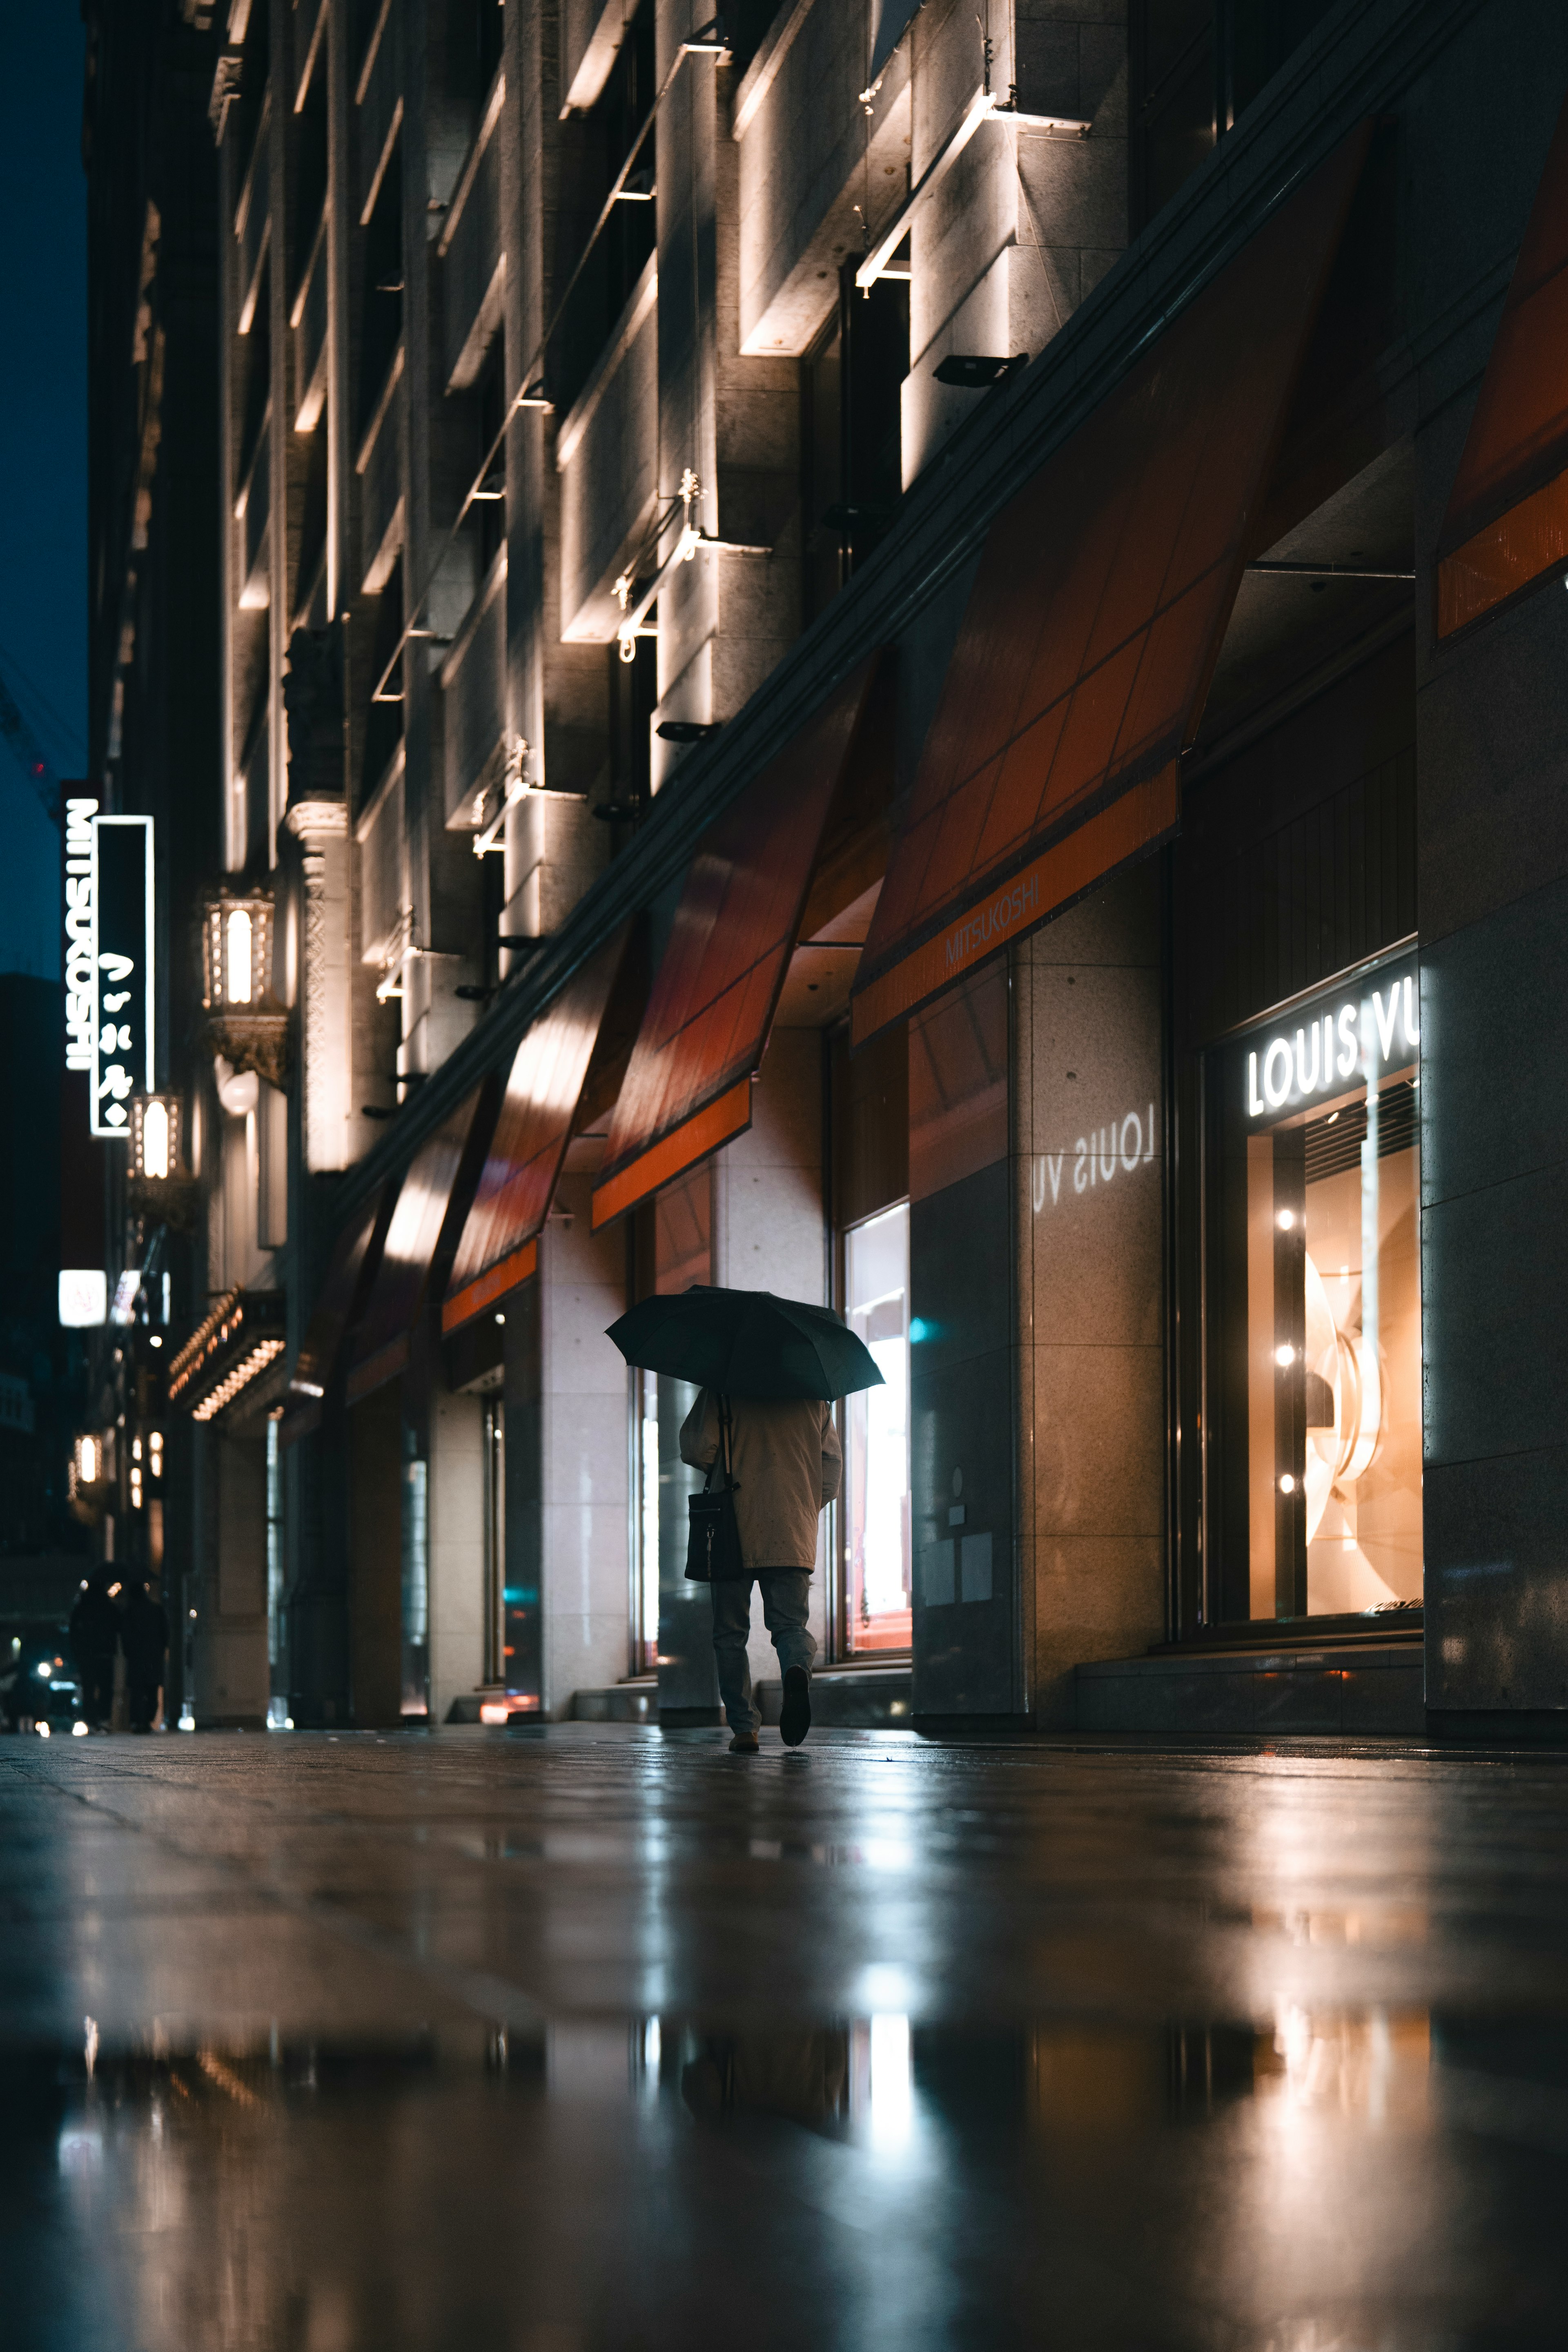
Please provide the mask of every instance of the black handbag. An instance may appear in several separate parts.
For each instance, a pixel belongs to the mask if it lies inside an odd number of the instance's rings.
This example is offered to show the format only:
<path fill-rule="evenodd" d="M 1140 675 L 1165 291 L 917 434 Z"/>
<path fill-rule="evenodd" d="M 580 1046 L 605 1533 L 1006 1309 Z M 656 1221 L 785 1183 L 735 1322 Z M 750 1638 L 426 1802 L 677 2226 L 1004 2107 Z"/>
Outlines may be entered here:
<path fill-rule="evenodd" d="M 718 1397 L 720 1442 L 714 1463 L 708 1468 L 702 1490 L 689 1496 L 689 1542 L 685 1579 L 701 1581 L 743 1578 L 747 1573 L 742 1556 L 734 1499 L 738 1486 L 731 1470 L 730 1412 L 726 1397 Z M 714 1469 L 722 1465 L 723 1486 L 713 1488 Z"/>

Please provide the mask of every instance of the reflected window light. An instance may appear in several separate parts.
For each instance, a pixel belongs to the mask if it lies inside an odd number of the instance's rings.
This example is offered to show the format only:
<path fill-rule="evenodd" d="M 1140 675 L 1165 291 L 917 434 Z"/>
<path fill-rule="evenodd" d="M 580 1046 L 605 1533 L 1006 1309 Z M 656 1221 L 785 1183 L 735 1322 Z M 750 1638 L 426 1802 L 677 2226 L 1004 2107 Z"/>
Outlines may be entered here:
<path fill-rule="evenodd" d="M 909 2143 L 914 2126 L 910 2022 L 907 2014 L 873 2014 L 869 2032 L 869 2137 L 874 2147 L 885 2150 L 903 2148 Z"/>
<path fill-rule="evenodd" d="M 231 1003 L 250 1003 L 252 997 L 252 929 L 250 913 L 242 907 L 229 910 L 226 921 L 226 999 Z"/>

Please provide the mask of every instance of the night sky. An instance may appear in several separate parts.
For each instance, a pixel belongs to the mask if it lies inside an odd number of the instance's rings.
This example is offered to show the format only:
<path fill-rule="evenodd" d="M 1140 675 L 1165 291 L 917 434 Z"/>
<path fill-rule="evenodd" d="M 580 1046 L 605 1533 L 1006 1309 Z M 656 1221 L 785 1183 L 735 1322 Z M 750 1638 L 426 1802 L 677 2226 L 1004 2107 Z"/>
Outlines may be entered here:
<path fill-rule="evenodd" d="M 80 155 L 83 30 L 76 0 L 37 0 L 0 10 L 0 176 L 6 232 L 3 266 L 5 364 L 0 371 L 0 665 L 59 773 L 81 773 L 86 742 L 86 192 Z M 0 969 L 58 977 L 58 839 L 9 746 L 0 740 Z"/>

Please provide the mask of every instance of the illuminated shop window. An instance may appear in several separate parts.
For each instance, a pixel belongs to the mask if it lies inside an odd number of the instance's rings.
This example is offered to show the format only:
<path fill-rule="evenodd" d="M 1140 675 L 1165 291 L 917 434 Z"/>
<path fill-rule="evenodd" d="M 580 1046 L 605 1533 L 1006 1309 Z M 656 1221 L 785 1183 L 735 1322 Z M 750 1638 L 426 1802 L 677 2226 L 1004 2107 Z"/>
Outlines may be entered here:
<path fill-rule="evenodd" d="M 851 1395 L 845 1406 L 844 1561 L 846 1646 L 853 1652 L 907 1647 L 911 1640 L 909 1415 L 909 1207 L 902 1203 L 849 1230 L 845 1238 L 846 1320 L 865 1342 L 882 1373 L 885 1385 Z"/>
<path fill-rule="evenodd" d="M 1218 1618 L 1339 1615 L 1419 1603 L 1422 1594 L 1421 1306 L 1419 1275 L 1419 987 L 1411 958 L 1322 993 L 1212 1058 L 1219 1136 L 1210 1237 L 1217 1274 L 1210 1302 L 1211 1387 L 1219 1418 L 1209 1453 Z"/>

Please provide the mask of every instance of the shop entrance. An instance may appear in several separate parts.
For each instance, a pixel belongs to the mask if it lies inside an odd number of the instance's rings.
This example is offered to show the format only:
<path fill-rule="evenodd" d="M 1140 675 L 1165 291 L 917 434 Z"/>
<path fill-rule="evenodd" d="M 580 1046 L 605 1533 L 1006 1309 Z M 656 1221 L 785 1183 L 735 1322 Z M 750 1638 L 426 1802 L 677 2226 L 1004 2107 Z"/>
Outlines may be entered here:
<path fill-rule="evenodd" d="M 1222 1143 L 1211 1226 L 1220 1276 L 1210 1347 L 1220 1374 L 1218 1568 L 1223 1617 L 1286 1619 L 1394 1612 L 1420 1605 L 1422 1591 L 1418 981 L 1413 958 L 1379 967 L 1306 1002 L 1212 1057 Z"/>

